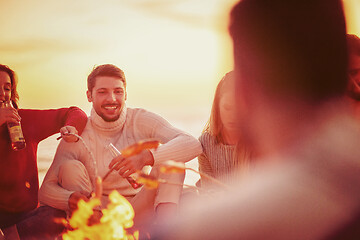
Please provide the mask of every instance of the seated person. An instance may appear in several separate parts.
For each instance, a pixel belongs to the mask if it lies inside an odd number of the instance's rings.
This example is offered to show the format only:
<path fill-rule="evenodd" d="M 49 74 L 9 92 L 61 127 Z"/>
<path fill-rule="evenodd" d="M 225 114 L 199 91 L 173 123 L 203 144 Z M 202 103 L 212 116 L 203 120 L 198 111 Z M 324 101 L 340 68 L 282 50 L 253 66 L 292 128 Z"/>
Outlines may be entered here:
<path fill-rule="evenodd" d="M 156 177 L 164 178 L 182 185 L 184 178 L 184 174 L 168 174 L 160 173 L 158 166 L 168 160 L 183 162 L 189 161 L 199 155 L 202 151 L 200 143 L 192 136 L 172 126 L 164 119 L 158 115 L 140 108 L 127 108 L 125 103 L 127 98 L 126 81 L 123 71 L 114 65 L 106 64 L 95 67 L 86 80 L 88 85 L 87 97 L 93 106 L 88 122 L 82 135 L 84 141 L 92 153 L 96 162 L 94 163 L 89 153 L 81 140 L 71 145 L 63 141 L 59 145 L 52 165 L 46 175 L 39 194 L 40 202 L 52 207 L 70 212 L 75 211 L 79 199 L 87 200 L 92 191 L 97 173 L 102 179 L 114 164 L 121 161 L 122 168 L 113 171 L 103 183 L 103 191 L 104 195 L 102 200 L 105 204 L 108 193 L 115 190 L 128 199 L 133 206 L 136 214 L 135 225 L 140 218 L 156 212 L 158 217 L 172 215 L 176 210 L 182 187 L 165 184 L 161 184 L 157 190 L 145 189 L 134 189 L 125 178 L 136 171 L 142 170 L 144 166 L 152 166 L 151 174 Z M 162 144 L 155 150 L 145 150 L 134 156 L 124 159 L 120 157 L 114 159 L 108 147 L 111 142 L 119 151 L 141 140 L 150 138 L 159 140 Z"/>
<path fill-rule="evenodd" d="M 37 208 L 38 204 L 38 187 L 37 152 L 37 147 L 40 141 L 56 133 L 60 132 L 64 140 L 68 142 L 75 142 L 77 138 L 67 133 L 81 133 L 85 126 L 87 121 L 87 117 L 85 113 L 76 107 L 46 110 L 19 109 L 18 104 L 17 81 L 15 73 L 8 66 L 0 64 L 0 104 L 4 106 L 0 108 L 0 156 L 1 154 L 0 167 L 0 229 L 4 232 L 5 238 L 11 227 L 16 223 L 15 232 L 19 232 L 20 237 L 25 236 L 26 232 L 32 221 L 31 219 L 35 213 L 41 212 L 45 208 Z M 15 150 L 12 149 L 12 142 L 9 134 L 7 123 L 12 122 L 16 123 L 20 121 L 26 148 Z M 44 215 L 41 227 L 51 228 L 51 223 Z M 32 231 L 35 232 L 38 226 L 33 226 Z"/>
<path fill-rule="evenodd" d="M 240 141 L 238 128 L 237 123 L 235 97 L 235 89 L 233 76 L 233 72 L 228 72 L 219 83 L 216 89 L 215 95 L 211 112 L 210 118 L 202 134 L 199 139 L 203 148 L 203 153 L 198 158 L 200 172 L 211 176 L 221 181 L 228 181 L 232 176 L 247 170 L 249 166 L 250 155 L 248 150 L 245 148 L 244 143 Z M 201 187 L 204 188 L 215 187 L 214 182 L 205 177 L 200 178 Z"/>

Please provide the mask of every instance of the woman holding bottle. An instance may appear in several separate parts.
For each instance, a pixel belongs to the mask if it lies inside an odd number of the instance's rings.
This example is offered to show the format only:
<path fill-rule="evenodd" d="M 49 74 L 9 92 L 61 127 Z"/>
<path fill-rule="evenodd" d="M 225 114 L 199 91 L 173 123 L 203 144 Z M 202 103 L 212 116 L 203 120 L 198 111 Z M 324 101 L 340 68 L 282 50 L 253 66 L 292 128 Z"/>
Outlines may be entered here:
<path fill-rule="evenodd" d="M 83 111 L 76 107 L 46 110 L 18 109 L 18 103 L 17 82 L 14 71 L 7 66 L 0 64 L 0 104 L 2 107 L 0 109 L 0 197 L 0 227 L 5 233 L 5 229 L 26 219 L 31 215 L 32 210 L 36 209 L 38 205 L 38 191 L 39 185 L 37 163 L 37 149 L 39 142 L 56 133 L 60 132 L 62 137 L 65 141 L 72 142 L 79 140 L 69 133 L 81 133 L 85 126 L 87 121 L 87 116 Z M 18 225 L 19 234 L 21 235 L 20 229 Z"/>

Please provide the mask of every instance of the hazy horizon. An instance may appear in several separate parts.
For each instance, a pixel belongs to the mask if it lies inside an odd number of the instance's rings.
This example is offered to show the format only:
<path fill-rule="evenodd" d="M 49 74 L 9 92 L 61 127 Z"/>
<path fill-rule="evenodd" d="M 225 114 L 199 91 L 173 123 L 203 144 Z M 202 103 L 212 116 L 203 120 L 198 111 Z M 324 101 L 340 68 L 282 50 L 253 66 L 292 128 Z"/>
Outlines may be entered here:
<path fill-rule="evenodd" d="M 0 40 L 0 63 L 8 65 L 17 73 L 19 81 L 18 86 L 21 108 L 44 109 L 77 106 L 89 113 L 92 105 L 86 100 L 86 79 L 94 65 L 112 63 L 124 70 L 128 83 L 128 106 L 144 108 L 159 114 L 176 126 L 198 137 L 209 116 L 215 87 L 224 74 L 232 69 L 233 65 L 231 41 L 228 32 L 229 12 L 237 0 L 112 0 L 97 1 L 81 0 L 76 1 L 38 0 L 26 1 L 16 0 L 10 1 L 0 0 L 2 9 L 0 30 L 3 34 Z M 348 33 L 360 34 L 360 0 L 344 0 Z M 50 139 L 41 143 L 38 154 L 40 158 L 55 152 L 56 144 Z"/>

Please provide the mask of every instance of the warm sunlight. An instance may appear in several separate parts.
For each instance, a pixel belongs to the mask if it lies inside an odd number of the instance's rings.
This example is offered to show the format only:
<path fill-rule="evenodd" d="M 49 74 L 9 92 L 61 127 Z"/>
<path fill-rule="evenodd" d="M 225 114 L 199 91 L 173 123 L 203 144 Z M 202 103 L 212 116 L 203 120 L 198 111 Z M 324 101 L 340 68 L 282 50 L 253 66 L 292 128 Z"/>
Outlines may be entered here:
<path fill-rule="evenodd" d="M 19 79 L 20 105 L 25 108 L 46 108 L 77 105 L 89 112 L 90 106 L 85 99 L 86 77 L 95 64 L 114 63 L 124 70 L 128 80 L 129 99 L 127 104 L 163 111 L 163 115 L 175 108 L 184 115 L 192 115 L 197 107 L 204 115 L 207 115 L 214 87 L 223 74 L 232 68 L 231 50 L 227 32 L 227 14 L 235 1 L 221 1 L 217 0 L 207 1 L 139 1 L 123 0 L 121 1 L 70 1 L 66 2 L 48 1 L 36 1 L 26 2 L 14 1 L 6 3 L 6 12 L 0 16 L 1 21 L 8 24 L 1 24 L 1 31 L 8 33 L 0 39 L 1 52 L 0 62 L 8 64 L 17 72 Z M 194 108 L 186 110 L 187 106 Z"/>
<path fill-rule="evenodd" d="M 8 65 L 15 70 L 19 78 L 20 108 L 56 108 L 75 105 L 80 107 L 89 114 L 91 106 L 85 98 L 86 78 L 94 65 L 112 62 L 124 70 L 128 83 L 128 105 L 132 107 L 142 107 L 160 114 L 173 124 L 198 137 L 209 116 L 215 86 L 224 74 L 232 69 L 232 49 L 227 30 L 229 12 L 236 0 L 144 0 L 68 1 L 42 1 L 38 0 L 30 1 L 1 1 L 4 10 L 0 16 L 2 36 L 0 40 L 0 62 Z M 360 2 L 356 0 L 344 0 L 349 32 L 360 34 L 360 20 L 359 16 Z M 40 146 L 39 157 L 52 158 L 57 141 L 46 147 L 46 141 Z"/>

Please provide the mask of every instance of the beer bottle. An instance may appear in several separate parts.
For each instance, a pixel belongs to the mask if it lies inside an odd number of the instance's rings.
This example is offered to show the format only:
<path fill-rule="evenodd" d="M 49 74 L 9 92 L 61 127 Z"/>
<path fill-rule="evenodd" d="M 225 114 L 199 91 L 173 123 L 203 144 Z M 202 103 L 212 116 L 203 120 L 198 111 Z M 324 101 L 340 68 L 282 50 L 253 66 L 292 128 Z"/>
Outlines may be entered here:
<path fill-rule="evenodd" d="M 10 136 L 11 144 L 13 150 L 17 151 L 25 148 L 26 146 L 26 144 L 21 127 L 21 123 L 19 122 L 7 122 L 8 131 Z M 2 107 L 7 107 L 11 106 L 12 107 L 11 103 L 6 102 L 5 104 L 2 104 Z"/>
<path fill-rule="evenodd" d="M 121 153 L 111 142 L 108 147 L 109 147 L 110 152 L 111 152 L 113 157 L 116 157 L 121 155 Z M 140 184 L 135 181 L 131 176 L 130 174 L 130 176 L 125 179 L 129 182 L 129 184 L 135 189 L 139 188 L 144 184 Z"/>

